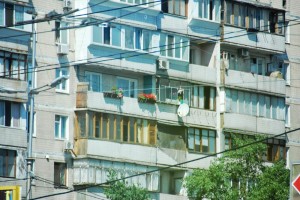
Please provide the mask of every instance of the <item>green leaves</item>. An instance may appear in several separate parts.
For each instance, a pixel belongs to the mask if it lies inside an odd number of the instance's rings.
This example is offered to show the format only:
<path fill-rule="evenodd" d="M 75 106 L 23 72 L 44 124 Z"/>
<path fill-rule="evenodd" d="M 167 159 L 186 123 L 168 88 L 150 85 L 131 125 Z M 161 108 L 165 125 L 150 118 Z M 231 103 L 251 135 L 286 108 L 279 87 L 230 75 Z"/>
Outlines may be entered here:
<path fill-rule="evenodd" d="M 124 179 L 117 181 L 118 177 L 117 172 L 114 170 L 110 170 L 108 176 L 108 182 L 111 182 L 108 187 L 104 188 L 104 193 L 107 197 L 108 198 L 112 200 L 145 200 L 149 199 L 149 195 L 147 191 L 144 189 L 140 187 L 133 184 L 134 185 L 130 185 Z M 120 178 L 124 178 L 123 174 Z"/>
<path fill-rule="evenodd" d="M 214 160 L 208 169 L 195 169 L 190 176 L 185 179 L 185 186 L 190 199 L 198 200 L 206 198 L 213 200 L 222 199 L 220 200 L 243 199 L 257 200 L 272 199 L 279 200 L 288 198 L 289 186 L 289 171 L 285 169 L 283 161 L 270 166 L 264 165 L 263 157 L 267 147 L 265 143 L 255 143 L 247 146 L 247 145 L 263 138 L 261 137 L 243 139 L 235 136 L 233 146 L 236 147 L 246 146 L 242 148 L 226 152 L 223 156 Z"/>

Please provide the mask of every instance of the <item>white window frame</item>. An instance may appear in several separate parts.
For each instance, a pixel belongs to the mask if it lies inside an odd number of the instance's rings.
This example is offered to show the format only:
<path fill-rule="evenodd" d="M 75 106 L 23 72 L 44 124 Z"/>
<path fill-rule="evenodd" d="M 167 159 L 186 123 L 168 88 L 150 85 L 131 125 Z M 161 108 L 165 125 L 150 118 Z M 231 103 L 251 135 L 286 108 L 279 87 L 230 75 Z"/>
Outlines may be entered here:
<path fill-rule="evenodd" d="M 290 23 L 291 22 L 287 21 L 285 23 L 285 43 L 289 44 L 290 42 Z"/>
<path fill-rule="evenodd" d="M 68 45 L 69 43 L 69 29 L 64 29 L 66 30 L 59 30 L 60 34 L 59 41 L 58 40 L 59 44 L 63 44 Z M 60 24 L 60 28 L 67 27 L 68 27 L 68 23 L 63 21 L 61 21 Z M 62 36 L 65 31 L 66 33 L 67 41 L 65 42 L 62 41 Z"/>
<path fill-rule="evenodd" d="M 69 120 L 68 116 L 63 115 L 55 114 L 54 119 L 54 135 L 55 139 L 62 140 L 67 140 L 68 138 L 69 125 L 67 124 L 69 124 Z M 66 123 L 65 126 L 65 136 L 66 137 L 62 138 L 61 126 L 62 128 L 62 118 L 64 117 L 66 118 L 65 123 Z M 59 117 L 59 130 L 58 137 L 56 137 L 56 123 L 57 125 L 56 117 Z"/>
<path fill-rule="evenodd" d="M 290 118 L 291 120 L 290 115 L 290 105 L 286 105 L 285 108 L 285 125 L 286 127 L 290 127 Z"/>
<path fill-rule="evenodd" d="M 198 16 L 199 18 L 214 21 L 220 21 L 220 16 L 215 14 L 220 14 L 220 1 L 218 0 L 200 0 L 198 4 Z M 207 17 L 204 16 L 205 11 L 205 7 L 207 10 L 206 9 L 207 14 Z M 212 19 L 210 19 L 210 16 L 212 16 Z M 213 8 L 210 10 L 211 6 Z M 201 8 L 201 13 L 200 11 Z M 219 3 L 216 3 L 217 2 Z M 213 13 L 210 13 L 211 12 Z"/>
<path fill-rule="evenodd" d="M 286 85 L 290 86 L 291 84 L 291 67 L 290 63 L 283 63 L 284 70 L 285 74 L 285 77 L 284 77 L 286 81 Z"/>
<path fill-rule="evenodd" d="M 56 92 L 65 93 L 69 93 L 69 79 L 68 79 L 63 82 L 65 83 L 60 83 L 60 84 L 56 86 L 55 90 Z M 66 71 L 66 75 L 69 75 L 69 71 L 68 67 L 60 67 L 62 68 L 57 68 L 55 71 L 55 77 L 57 78 L 65 74 L 62 73 L 64 72 L 62 71 Z M 62 88 L 62 85 L 65 84 L 65 89 Z M 57 74 L 57 71 L 59 71 L 59 74 Z"/>
<path fill-rule="evenodd" d="M 120 79 L 127 80 L 129 85 L 128 84 L 129 91 L 129 95 L 131 92 L 130 87 L 130 83 L 133 82 L 134 82 L 135 86 L 134 90 L 133 88 L 134 92 L 134 97 L 131 97 L 132 98 L 137 98 L 137 87 L 138 89 L 137 85 L 138 81 L 135 79 L 127 78 L 118 76 L 117 79 L 117 83 L 119 78 Z M 122 88 L 123 90 L 125 89 L 123 88 Z M 128 97 L 130 98 L 130 96 Z"/>
<path fill-rule="evenodd" d="M 13 18 L 12 20 L 14 25 L 16 22 L 16 6 L 22 7 L 23 9 L 23 22 L 25 19 L 25 7 L 21 5 L 17 5 L 12 3 L 0 2 L 1 5 L 2 3 L 3 7 L 3 17 L 2 15 L 3 20 L 3 24 L 0 24 L 0 26 L 7 26 L 6 23 L 7 25 L 6 20 L 6 12 L 5 5 L 7 4 L 11 4 L 13 7 Z M 11 28 L 24 29 L 24 25 L 20 25 L 22 26 L 18 26 L 8 27 Z"/>
<path fill-rule="evenodd" d="M 6 126 L 5 123 L 6 119 L 7 115 L 6 104 L 7 101 L 0 101 L 1 102 L 4 104 L 3 113 L 3 120 L 4 124 L 1 124 L 0 126 L 6 127 L 19 128 L 24 129 L 26 128 L 22 126 L 22 116 L 21 103 L 15 102 L 10 102 L 9 113 L 10 111 L 10 126 Z M 16 104 L 18 109 L 19 115 L 17 121 L 18 119 L 18 126 L 14 126 L 13 121 L 14 123 L 13 114 L 13 104 Z"/>
<path fill-rule="evenodd" d="M 88 82 L 87 77 L 87 76 L 91 75 L 95 75 L 99 76 L 100 81 L 99 82 L 99 90 L 95 91 L 90 89 L 93 87 L 91 85 L 93 84 L 90 84 L 90 82 L 93 82 L 93 80 L 90 80 L 89 83 L 89 87 L 89 91 L 96 92 L 102 92 L 102 74 L 100 73 L 88 71 L 85 71 L 85 81 Z"/>

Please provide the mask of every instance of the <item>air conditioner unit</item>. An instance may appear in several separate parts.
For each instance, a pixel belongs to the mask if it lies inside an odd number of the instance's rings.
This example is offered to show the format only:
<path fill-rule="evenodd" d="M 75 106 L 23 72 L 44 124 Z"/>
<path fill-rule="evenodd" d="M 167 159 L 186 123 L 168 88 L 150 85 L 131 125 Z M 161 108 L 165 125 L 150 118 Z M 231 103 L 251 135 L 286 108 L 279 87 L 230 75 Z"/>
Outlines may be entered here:
<path fill-rule="evenodd" d="M 157 68 L 160 70 L 165 70 L 169 69 L 169 61 L 165 59 L 161 59 L 161 58 L 157 60 Z"/>
<path fill-rule="evenodd" d="M 239 52 L 239 56 L 244 57 L 249 57 L 249 50 L 244 48 L 238 50 Z"/>
<path fill-rule="evenodd" d="M 69 50 L 69 48 L 67 44 L 58 44 L 58 49 L 57 54 L 61 55 L 65 55 L 68 54 Z"/>
<path fill-rule="evenodd" d="M 69 10 L 73 9 L 72 8 L 72 4 L 71 0 L 64 0 L 64 7 L 62 8 Z"/>
<path fill-rule="evenodd" d="M 73 150 L 74 146 L 73 142 L 72 142 L 68 140 L 66 140 L 65 143 L 65 150 Z"/>

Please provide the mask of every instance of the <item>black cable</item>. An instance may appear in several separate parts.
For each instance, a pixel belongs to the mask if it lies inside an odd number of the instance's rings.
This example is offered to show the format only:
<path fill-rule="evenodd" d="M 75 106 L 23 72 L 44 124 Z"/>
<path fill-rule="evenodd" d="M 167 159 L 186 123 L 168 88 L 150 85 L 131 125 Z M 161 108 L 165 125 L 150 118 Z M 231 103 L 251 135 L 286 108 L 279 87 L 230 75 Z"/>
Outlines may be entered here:
<path fill-rule="evenodd" d="M 95 194 L 91 195 L 92 194 L 88 194 L 85 192 L 80 191 L 76 191 L 76 192 L 84 195 L 87 196 L 97 199 L 104 200 L 105 200 L 107 199 L 99 195 Z M 35 180 L 50 184 L 51 185 L 56 186 L 56 185 L 53 181 L 43 178 L 39 176 L 35 175 L 34 178 Z M 65 186 L 61 189 L 72 190 L 72 188 Z"/>
<path fill-rule="evenodd" d="M 230 149 L 219 152 L 202 157 L 179 163 L 177 164 L 171 165 L 154 170 L 149 171 L 140 173 L 125 177 L 121 178 L 111 181 L 109 181 L 91 186 L 87 186 L 79 189 L 74 189 L 70 191 L 57 193 L 47 195 L 38 197 L 31 199 L 32 200 L 42 199 L 44 198 L 61 195 L 69 193 L 78 191 L 84 189 L 85 189 L 102 186 L 102 185 L 106 184 L 110 184 L 115 182 L 124 180 L 138 176 L 156 172 L 172 168 L 173 167 L 177 167 L 181 165 L 205 159 L 210 157 L 214 157 L 218 155 L 226 153 L 231 151 L 235 151 L 252 145 L 266 141 L 266 140 L 275 138 L 300 130 L 300 128 L 296 128 L 296 129 L 291 130 L 280 134 L 274 135 L 270 137 L 266 137 L 266 138 L 254 141 L 247 144 Z"/>
<path fill-rule="evenodd" d="M 147 54 L 160 52 L 160 50 L 149 52 L 144 52 L 140 53 L 140 50 L 135 50 L 131 51 L 127 51 L 122 53 L 117 53 L 105 56 L 105 57 L 122 56 L 120 55 L 127 54 L 138 53 L 138 54 L 125 57 L 112 58 L 104 60 L 99 61 L 89 62 L 84 63 L 84 64 L 99 63 L 107 61 L 115 60 L 119 60 L 121 58 L 127 58 L 134 57 Z M 92 60 L 101 58 L 103 57 L 94 57 L 96 58 L 82 59 L 81 59 L 73 61 L 69 61 L 61 63 L 58 63 L 61 65 L 65 65 L 73 63 L 76 65 L 77 62 L 84 61 Z M 175 46 L 179 44 L 186 43 L 190 43 L 189 45 L 184 46 L 182 47 L 187 47 L 191 46 L 191 43 L 191 42 L 205 39 L 212 39 L 208 37 L 199 37 L 199 39 L 194 39 L 192 40 L 175 43 L 171 44 Z M 71 66 L 65 66 L 59 67 L 61 66 L 58 67 L 49 69 L 41 70 L 36 70 L 36 72 L 45 71 L 61 68 L 67 68 Z M 48 65 L 44 65 L 36 67 L 36 69 L 54 66 L 57 66 L 58 64 L 46 64 Z M 153 49 L 155 48 L 166 47 L 170 45 L 162 45 L 160 46 L 143 49 L 146 50 Z M 244 35 L 248 35 L 250 33 L 246 33 L 241 35 L 228 37 L 229 38 L 223 38 L 225 39 L 229 39 L 237 37 L 240 37 Z M 176 47 L 163 50 L 167 53 L 166 51 L 172 49 L 174 49 L 183 48 L 179 46 L 180 47 Z M 205 44 L 213 41 L 211 41 L 202 43 L 200 44 Z M 292 25 L 296 25 L 300 24 L 300 23 L 297 23 Z M 28 68 L 27 71 L 28 71 L 33 68 Z M 212 37 L 216 36 L 220 36 L 218 35 L 213 35 Z M 22 72 L 24 73 L 20 73 L 20 74 L 24 74 L 27 72 Z M 221 39 L 219 39 L 215 41 L 223 40 Z M 4 73 L 3 71 L 2 75 Z"/>
<path fill-rule="evenodd" d="M 129 13 L 125 14 L 125 15 L 117 17 L 119 18 L 135 13 L 145 9 L 148 9 L 148 7 L 146 7 L 139 10 Z M 59 64 L 70 64 L 72 62 L 76 62 L 84 60 L 88 60 L 100 58 L 102 57 L 98 57 L 96 58 L 85 59 L 68 62 L 62 63 Z M 241 35 L 228 37 L 229 38 L 223 38 L 225 39 L 229 39 L 237 37 L 240 37 L 244 35 L 248 35 L 250 33 L 246 33 Z M 47 65 L 38 67 L 38 68 L 50 66 L 56 65 L 58 64 L 49 64 L 51 65 Z M 199 37 L 199 39 L 210 39 L 211 41 L 211 38 L 209 37 Z M 229 32 L 225 34 L 235 33 L 237 31 L 232 31 L 234 32 Z M 125 52 L 120 54 L 121 55 L 122 54 L 131 53 L 133 52 Z M 215 36 L 210 36 L 213 37 L 217 37 L 220 35 L 213 35 Z M 166 45 L 161 45 L 163 46 L 159 46 L 159 47 L 168 46 Z M 295 23 L 297 24 L 292 24 L 295 25 L 300 24 L 300 23 Z M 265 25 L 265 27 L 268 27 L 270 25 Z M 219 39 L 215 41 L 223 40 L 223 39 Z M 24 73 L 20 73 L 20 74 L 24 74 L 27 72 L 22 72 Z M 281 27 L 285 27 L 288 25 L 285 25 Z M 298 20 L 300 19 L 295 19 L 295 21 Z M 184 43 L 182 42 L 181 42 L 177 44 Z M 159 48 L 157 47 L 151 47 L 154 48 Z M 120 53 L 116 54 L 114 55 L 119 55 L 119 54 Z M 110 56 L 115 56 L 113 55 L 107 55 Z M 198 39 L 195 39 L 196 42 Z M 176 43 L 172 44 L 175 45 L 176 45 Z M 26 70 L 29 71 L 29 68 Z M 114 59 L 118 59 L 120 58 L 116 58 Z M 240 31 L 244 31 L 244 28 L 243 30 Z M 192 40 L 188 41 L 191 42 Z M 177 47 L 180 48 L 182 47 Z M 139 50 L 135 51 L 136 52 Z M 135 4 L 134 6 L 136 6 Z M 291 26 L 290 24 L 289 26 Z M 162 30 L 161 28 L 160 30 Z M 254 34 L 256 34 L 255 32 Z M 188 46 L 190 46 L 189 44 Z M 49 70 L 51 70 L 50 68 Z"/>

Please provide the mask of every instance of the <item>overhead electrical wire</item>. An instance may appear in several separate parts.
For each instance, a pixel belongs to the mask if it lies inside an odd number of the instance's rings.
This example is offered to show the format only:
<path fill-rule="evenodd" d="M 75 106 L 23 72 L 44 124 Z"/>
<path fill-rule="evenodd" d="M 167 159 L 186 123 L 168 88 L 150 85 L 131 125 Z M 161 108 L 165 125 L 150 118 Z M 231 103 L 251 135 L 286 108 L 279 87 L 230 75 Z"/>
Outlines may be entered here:
<path fill-rule="evenodd" d="M 94 198 L 95 199 L 106 200 L 108 199 L 104 197 L 96 194 L 89 194 L 85 191 L 86 192 L 79 191 L 75 191 L 78 193 L 82 194 L 82 195 Z M 38 181 L 40 181 L 51 185 L 56 186 L 56 185 L 53 181 L 43 178 L 39 176 L 36 175 L 32 178 Z M 69 190 L 72 190 L 72 188 L 65 186 L 61 188 L 64 189 L 71 191 Z"/>
<path fill-rule="evenodd" d="M 68 64 L 75 63 L 74 65 L 79 64 L 86 64 L 99 63 L 112 60 L 119 60 L 120 58 L 121 57 L 115 58 L 111 58 L 104 60 L 97 61 L 91 62 L 79 63 L 77 62 L 83 61 L 87 61 L 102 58 L 102 57 L 96 57 L 92 58 L 86 59 L 81 59 L 77 60 L 64 62 L 55 64 L 49 64 L 36 67 L 36 72 L 51 70 L 61 68 L 67 68 L 71 66 L 67 66 Z M 141 50 L 137 49 L 139 50 L 130 50 L 126 52 L 121 53 L 117 53 L 104 56 L 103 57 L 110 57 L 119 56 L 128 54 L 137 53 L 136 55 L 132 55 L 121 58 L 127 58 L 139 56 L 147 54 L 160 52 L 161 50 L 154 51 L 150 52 L 140 52 Z M 183 46 L 175 47 L 163 50 L 167 53 L 167 50 L 174 49 L 176 49 L 184 47 L 189 47 L 193 41 L 205 40 L 206 39 L 212 39 L 209 37 L 199 37 L 199 38 L 187 41 L 174 43 L 171 45 L 175 46 L 179 44 L 186 43 L 190 43 L 189 45 Z M 59 67 L 42 70 L 38 70 L 38 69 L 47 67 L 56 66 L 59 64 L 63 67 Z M 154 49 L 162 47 L 166 47 L 170 45 L 160 45 L 162 46 L 158 46 L 145 49 L 144 50 Z M 244 35 L 248 35 L 248 33 L 240 35 L 224 38 L 224 40 L 242 36 Z M 205 44 L 209 42 L 206 41 L 200 44 Z M 29 72 L 23 72 L 18 74 L 24 74 Z M 26 71 L 31 71 L 29 70 L 33 68 L 28 68 L 28 70 Z M 219 41 L 223 39 L 219 39 L 215 41 Z M 214 43 L 213 41 L 209 41 L 210 43 Z M 211 37 L 218 36 L 219 35 L 215 35 Z M 300 23 L 297 23 L 297 25 L 300 24 Z M 62 65 L 67 65 L 65 66 Z M 3 71 L 2 74 L 4 73 Z"/>
<path fill-rule="evenodd" d="M 139 176 L 160 171 L 169 169 L 173 167 L 177 167 L 186 164 L 205 159 L 210 157 L 214 157 L 218 155 L 226 153 L 231 151 L 235 151 L 252 145 L 264 142 L 270 139 L 276 138 L 282 136 L 286 136 L 286 135 L 300 130 L 300 128 L 297 128 L 292 130 L 265 138 L 263 139 L 257 140 L 241 146 L 239 146 L 226 150 L 215 153 L 202 157 L 171 165 L 165 166 L 167 167 L 162 167 L 158 169 L 140 173 L 117 179 L 112 181 L 108 181 L 98 184 L 90 186 L 83 187 L 78 189 L 74 189 L 69 191 L 56 193 L 37 197 L 30 199 L 33 200 L 44 199 L 44 198 L 62 195 L 82 190 L 101 186 L 110 184 L 115 182 L 120 181 Z"/>

